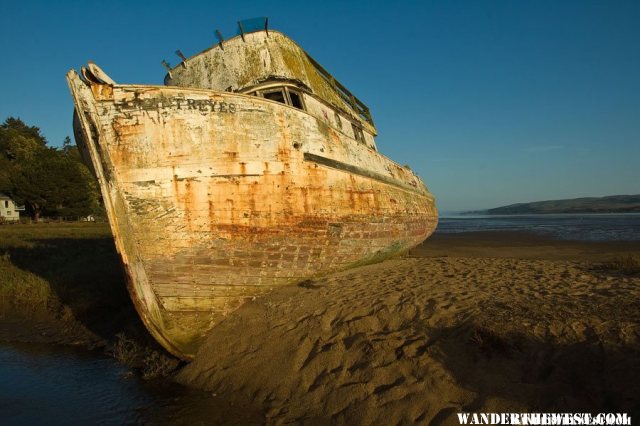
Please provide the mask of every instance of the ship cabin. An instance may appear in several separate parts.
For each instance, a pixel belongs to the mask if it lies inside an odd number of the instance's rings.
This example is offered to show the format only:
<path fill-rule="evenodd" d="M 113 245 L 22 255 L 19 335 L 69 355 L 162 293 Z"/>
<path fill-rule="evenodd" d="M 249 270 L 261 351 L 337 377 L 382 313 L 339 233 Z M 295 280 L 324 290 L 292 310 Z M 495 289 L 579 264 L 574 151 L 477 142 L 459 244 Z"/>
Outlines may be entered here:
<path fill-rule="evenodd" d="M 182 61 L 178 66 L 171 68 L 165 78 L 165 84 L 184 87 L 196 87 L 251 95 L 287 105 L 306 112 L 335 130 L 372 150 L 376 150 L 375 137 L 377 133 L 368 107 L 350 92 L 305 51 L 286 35 L 268 28 L 268 21 L 265 17 L 238 22 L 239 29 L 237 35 L 226 40 L 217 30 L 219 43 L 187 59 L 178 51 Z"/>
<path fill-rule="evenodd" d="M 371 149 L 376 150 L 374 135 L 367 129 L 365 129 L 360 120 L 355 120 L 351 115 L 344 111 L 340 110 L 316 97 L 310 90 L 301 86 L 299 82 L 288 82 L 276 80 L 275 81 L 267 82 L 251 88 L 249 90 L 245 89 L 242 93 L 251 95 L 282 103 L 301 110 L 305 111 L 323 121 L 336 130 L 341 132 L 352 138 L 358 142 L 364 144 Z"/>

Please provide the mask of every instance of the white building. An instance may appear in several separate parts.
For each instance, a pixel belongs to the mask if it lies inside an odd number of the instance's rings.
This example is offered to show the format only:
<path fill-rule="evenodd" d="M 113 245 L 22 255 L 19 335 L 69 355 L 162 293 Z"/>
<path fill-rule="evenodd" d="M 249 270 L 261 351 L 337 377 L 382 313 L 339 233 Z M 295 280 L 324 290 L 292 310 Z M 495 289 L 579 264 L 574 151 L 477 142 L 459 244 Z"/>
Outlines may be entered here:
<path fill-rule="evenodd" d="M 0 223 L 5 222 L 10 222 L 19 221 L 20 217 L 20 212 L 25 210 L 24 206 L 17 206 L 13 199 L 5 194 L 0 192 Z"/>

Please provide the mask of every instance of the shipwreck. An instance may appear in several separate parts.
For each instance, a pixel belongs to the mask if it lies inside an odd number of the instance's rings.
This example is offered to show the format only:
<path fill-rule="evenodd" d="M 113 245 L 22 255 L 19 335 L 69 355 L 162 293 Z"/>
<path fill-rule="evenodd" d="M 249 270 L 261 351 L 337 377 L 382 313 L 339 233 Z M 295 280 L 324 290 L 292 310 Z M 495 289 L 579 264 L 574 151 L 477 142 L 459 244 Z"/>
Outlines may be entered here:
<path fill-rule="evenodd" d="M 115 242 L 125 268 L 132 300 L 149 331 L 169 352 L 184 359 L 192 358 L 206 333 L 242 304 L 279 286 L 289 285 L 336 271 L 380 260 L 404 252 L 425 240 L 436 229 L 437 213 L 434 198 L 417 175 L 378 153 L 375 142 L 376 130 L 368 108 L 290 38 L 269 28 L 265 19 L 239 22 L 239 33 L 188 59 L 178 51 L 182 63 L 168 70 L 164 86 L 118 84 L 92 62 L 79 73 L 72 70 L 66 75 L 75 105 L 74 130 L 82 155 L 98 179 Z"/>

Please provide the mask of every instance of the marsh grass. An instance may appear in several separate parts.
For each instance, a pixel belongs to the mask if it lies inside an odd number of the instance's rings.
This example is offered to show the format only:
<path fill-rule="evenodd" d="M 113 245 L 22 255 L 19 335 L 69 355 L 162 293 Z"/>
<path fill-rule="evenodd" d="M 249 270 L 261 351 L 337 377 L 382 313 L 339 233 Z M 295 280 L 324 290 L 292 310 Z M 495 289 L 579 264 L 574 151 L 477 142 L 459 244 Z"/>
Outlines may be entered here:
<path fill-rule="evenodd" d="M 146 346 L 144 346 L 134 339 L 129 337 L 124 333 L 118 333 L 110 351 L 111 355 L 121 363 L 135 369 L 139 370 L 143 378 L 148 380 L 166 377 L 170 376 L 176 369 L 180 365 L 178 360 L 162 352 Z"/>
<path fill-rule="evenodd" d="M 96 286 L 84 280 L 93 277 L 99 277 L 106 264 L 118 266 L 108 225 L 102 224 L 49 223 L 49 224 L 0 225 L 0 309 L 11 309 L 28 314 L 34 311 L 49 311 L 60 308 L 66 302 L 72 302 L 77 308 L 96 301 L 96 294 L 90 294 L 98 287 L 104 287 L 106 283 Z M 107 278 L 114 277 L 112 272 Z M 116 284 L 122 283 L 120 278 Z"/>
<path fill-rule="evenodd" d="M 27 311 L 34 311 L 40 309 L 49 309 L 55 302 L 55 298 L 52 298 L 51 288 L 46 281 L 31 272 L 22 270 L 11 263 L 10 255 L 6 253 L 0 256 L 0 309 L 8 309 L 12 307 L 19 307 Z"/>
<path fill-rule="evenodd" d="M 84 222 L 50 222 L 52 223 L 20 224 L 4 225 L 0 226 L 0 250 L 5 247 L 33 247 L 38 244 L 34 241 L 53 238 L 57 239 L 64 238 L 84 239 L 103 238 L 111 238 L 110 226 L 106 223 Z"/>
<path fill-rule="evenodd" d="M 610 260 L 593 264 L 592 269 L 600 272 L 631 276 L 640 275 L 640 256 L 628 255 L 626 256 L 617 257 Z"/>
<path fill-rule="evenodd" d="M 121 363 L 126 365 L 133 366 L 139 363 L 139 359 L 143 351 L 142 346 L 136 341 L 123 333 L 118 333 L 115 337 L 113 344 L 111 347 L 110 352 L 113 357 Z"/>
<path fill-rule="evenodd" d="M 136 313 L 127 291 L 123 271 L 108 224 L 98 223 L 41 223 L 0 226 L 0 318 L 5 317 L 19 318 L 28 321 L 35 316 L 44 319 L 64 332 L 75 329 L 72 325 L 81 325 L 106 344 L 110 354 L 120 362 L 140 372 L 143 378 L 152 379 L 167 376 L 177 368 L 179 361 L 165 353 L 147 332 Z"/>
<path fill-rule="evenodd" d="M 145 352 L 145 356 L 143 360 L 142 374 L 143 378 L 148 380 L 167 377 L 171 376 L 181 363 L 176 359 L 167 355 L 163 352 L 146 348 Z"/>

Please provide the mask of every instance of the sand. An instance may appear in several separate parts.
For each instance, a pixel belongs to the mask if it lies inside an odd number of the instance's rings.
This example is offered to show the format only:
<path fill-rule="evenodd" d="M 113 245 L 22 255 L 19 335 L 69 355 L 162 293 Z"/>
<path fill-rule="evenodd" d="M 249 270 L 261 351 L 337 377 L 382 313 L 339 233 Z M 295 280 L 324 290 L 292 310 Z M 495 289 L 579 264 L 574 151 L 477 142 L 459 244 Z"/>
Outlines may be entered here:
<path fill-rule="evenodd" d="M 243 306 L 214 329 L 192 363 L 179 372 L 178 381 L 258 409 L 268 423 L 433 424 L 458 424 L 456 412 L 625 412 L 636 415 L 640 409 L 640 277 L 594 270 L 594 262 L 627 253 L 640 254 L 640 243 L 566 243 L 521 234 L 485 233 L 434 237 L 407 257 L 367 266 L 279 290 Z"/>

